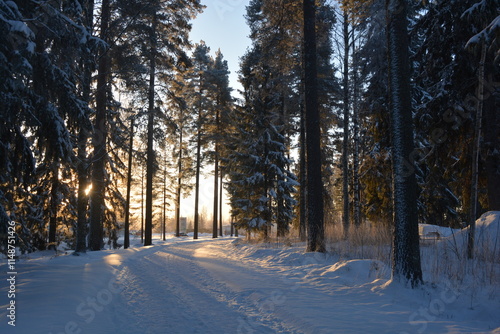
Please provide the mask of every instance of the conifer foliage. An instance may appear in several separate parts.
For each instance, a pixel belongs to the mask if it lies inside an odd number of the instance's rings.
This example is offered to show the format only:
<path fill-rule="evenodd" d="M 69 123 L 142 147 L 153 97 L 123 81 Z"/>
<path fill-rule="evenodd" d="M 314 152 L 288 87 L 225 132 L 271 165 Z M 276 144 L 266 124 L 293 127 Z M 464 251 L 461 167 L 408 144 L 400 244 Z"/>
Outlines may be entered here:
<path fill-rule="evenodd" d="M 295 4 L 288 2 L 279 8 L 279 16 L 275 17 L 272 11 L 278 4 L 273 1 L 252 1 L 247 9 L 247 20 L 250 26 L 253 46 L 244 56 L 241 63 L 240 80 L 243 86 L 244 105 L 236 110 L 233 117 L 234 123 L 233 146 L 230 155 L 229 171 L 230 181 L 228 188 L 231 199 L 232 215 L 237 226 L 252 231 L 257 231 L 268 238 L 271 226 L 276 225 L 279 236 L 285 236 L 294 215 L 293 210 L 296 202 L 292 195 L 296 190 L 297 178 L 291 170 L 292 162 L 289 157 L 289 150 L 291 123 L 291 116 L 297 112 L 292 105 L 293 101 L 297 101 L 298 95 L 292 88 L 297 85 L 296 77 L 298 64 L 296 47 L 300 39 L 292 28 L 296 22 L 297 13 Z"/>
<path fill-rule="evenodd" d="M 96 7 L 92 1 L 69 0 L 65 1 L 24 2 L 0 1 L 0 71 L 3 79 L 0 88 L 1 113 L 0 118 L 0 215 L 2 232 L 9 221 L 16 221 L 19 249 L 24 252 L 50 247 L 54 248 L 62 241 L 82 252 L 88 248 L 98 250 L 102 248 L 105 236 L 116 247 L 118 218 L 125 202 L 117 181 L 123 174 L 125 166 L 120 155 L 126 146 L 126 125 L 120 114 L 122 106 L 113 99 L 112 86 L 120 79 L 130 87 L 145 87 L 140 79 L 145 77 L 146 62 L 141 65 L 141 59 L 158 60 L 157 72 L 165 82 L 169 70 L 187 62 L 189 22 L 203 8 L 198 1 L 127 2 L 128 13 L 120 1 L 106 0 Z M 152 29 L 138 30 L 140 24 L 151 27 L 148 15 L 153 13 L 157 16 L 163 39 L 158 42 L 156 53 L 147 53 L 151 48 L 127 48 L 126 37 L 129 43 L 138 41 L 138 31 L 150 33 Z M 154 42 L 151 33 L 143 41 Z M 91 81 L 93 71 L 98 79 L 95 83 Z M 153 107 L 159 100 L 153 95 Z M 93 22 L 100 22 L 95 32 Z M 118 66 L 127 63 L 128 67 Z"/>
<path fill-rule="evenodd" d="M 3 223 L 13 219 L 18 225 L 19 247 L 24 251 L 54 247 L 59 233 L 72 235 L 75 205 L 74 184 L 69 177 L 78 163 L 73 150 L 75 143 L 71 131 L 89 126 L 89 109 L 80 89 L 82 74 L 77 64 L 81 61 L 80 55 L 88 55 L 87 50 L 95 46 L 95 40 L 84 25 L 82 7 L 75 1 L 69 1 L 62 7 L 47 1 L 35 7 L 29 2 L 0 1 L 0 24 L 2 40 L 0 65 L 3 79 L 0 90 L 1 115 L 0 119 L 1 175 L 0 203 Z"/>
<path fill-rule="evenodd" d="M 342 224 L 347 240 L 357 226 L 393 229 L 393 278 L 417 287 L 423 279 L 420 267 L 418 226 L 420 222 L 460 228 L 465 220 L 470 226 L 469 256 L 474 254 L 474 220 L 486 210 L 500 210 L 499 89 L 499 21 L 496 0 L 438 0 L 424 3 L 405 0 L 343 1 L 305 0 L 250 0 L 246 8 L 251 44 L 239 61 L 240 99 L 229 85 L 229 66 L 220 49 L 214 53 L 204 41 L 190 42 L 191 22 L 204 7 L 199 0 L 84 0 L 0 1 L 0 251 L 5 252 L 7 225 L 16 222 L 17 247 L 23 252 L 57 248 L 62 242 L 77 254 L 106 247 L 120 247 L 118 240 L 122 217 L 126 217 L 125 247 L 130 246 L 130 228 L 140 220 L 144 245 L 152 245 L 153 233 L 165 227 L 169 203 L 175 213 L 175 232 L 178 237 L 181 199 L 194 189 L 194 239 L 199 237 L 201 178 L 209 174 L 214 186 L 211 232 L 214 238 L 221 236 L 223 193 L 229 196 L 231 220 L 239 228 L 265 237 L 287 238 L 295 226 L 308 251 L 327 252 L 326 224 Z M 140 190 L 142 203 L 132 203 Z M 124 199 L 126 173 L 129 194 Z M 130 210 L 141 208 L 140 219 Z"/>

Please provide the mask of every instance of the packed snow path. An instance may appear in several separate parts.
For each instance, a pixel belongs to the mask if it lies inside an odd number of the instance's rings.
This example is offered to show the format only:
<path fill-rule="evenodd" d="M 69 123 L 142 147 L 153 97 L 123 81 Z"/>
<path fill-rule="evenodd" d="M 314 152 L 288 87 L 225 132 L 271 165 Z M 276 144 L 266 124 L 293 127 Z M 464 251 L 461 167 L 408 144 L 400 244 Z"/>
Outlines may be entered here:
<path fill-rule="evenodd" d="M 432 293 L 395 288 L 383 288 L 384 279 L 377 279 L 381 269 L 376 261 L 360 260 L 337 264 L 335 259 L 321 254 L 304 254 L 297 250 L 259 249 L 235 246 L 232 239 L 172 239 L 166 242 L 156 241 L 156 245 L 125 250 L 92 252 L 78 256 L 43 257 L 19 261 L 16 288 L 16 327 L 7 326 L 5 297 L 8 290 L 4 279 L 1 284 L 0 333 L 121 333 L 125 334 L 160 333 L 399 333 L 491 332 L 499 326 L 497 302 L 490 302 L 473 310 L 464 309 L 459 293 L 445 287 Z M 7 272 L 3 263 L 0 272 Z"/>

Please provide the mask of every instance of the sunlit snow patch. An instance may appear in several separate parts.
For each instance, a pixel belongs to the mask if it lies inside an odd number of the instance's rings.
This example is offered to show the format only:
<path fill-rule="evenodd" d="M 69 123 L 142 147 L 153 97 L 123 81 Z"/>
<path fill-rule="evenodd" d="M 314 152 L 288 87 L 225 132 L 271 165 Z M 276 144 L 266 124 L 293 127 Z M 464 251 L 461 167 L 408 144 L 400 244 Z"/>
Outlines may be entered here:
<path fill-rule="evenodd" d="M 116 254 L 113 254 L 106 256 L 103 258 L 106 263 L 112 266 L 120 266 L 122 262 L 122 258 L 120 255 Z"/>
<path fill-rule="evenodd" d="M 390 276 L 390 270 L 383 262 L 376 260 L 365 260 L 357 259 L 359 260 L 340 261 L 331 266 L 313 270 L 309 274 L 310 281 L 313 281 L 320 284 L 332 284 L 343 285 L 351 287 L 356 286 L 360 286 L 374 281 L 378 279 L 388 279 Z"/>

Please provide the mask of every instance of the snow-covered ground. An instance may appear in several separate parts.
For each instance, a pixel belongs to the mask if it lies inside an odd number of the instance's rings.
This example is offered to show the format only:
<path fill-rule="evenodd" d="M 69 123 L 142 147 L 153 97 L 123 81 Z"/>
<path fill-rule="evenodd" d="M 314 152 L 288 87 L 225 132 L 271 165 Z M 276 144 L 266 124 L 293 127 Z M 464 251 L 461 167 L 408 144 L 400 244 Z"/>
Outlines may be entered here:
<path fill-rule="evenodd" d="M 9 289 L 7 259 L 2 259 L 0 270 L 0 333 L 121 333 L 125 334 L 158 333 L 391 333 L 500 333 L 500 301 L 498 285 L 486 285 L 471 292 L 445 280 L 435 283 L 428 283 L 421 289 L 409 290 L 394 284 L 390 279 L 390 271 L 384 263 L 374 260 L 341 260 L 333 254 L 304 253 L 304 246 L 249 245 L 236 238 L 214 239 L 204 236 L 197 241 L 187 238 L 170 238 L 166 241 L 155 240 L 155 246 L 142 247 L 138 244 L 129 249 L 89 252 L 80 256 L 63 255 L 58 257 L 46 252 L 33 254 L 16 262 L 15 299 L 8 299 Z M 9 325 L 9 300 L 15 300 L 15 328 Z"/>

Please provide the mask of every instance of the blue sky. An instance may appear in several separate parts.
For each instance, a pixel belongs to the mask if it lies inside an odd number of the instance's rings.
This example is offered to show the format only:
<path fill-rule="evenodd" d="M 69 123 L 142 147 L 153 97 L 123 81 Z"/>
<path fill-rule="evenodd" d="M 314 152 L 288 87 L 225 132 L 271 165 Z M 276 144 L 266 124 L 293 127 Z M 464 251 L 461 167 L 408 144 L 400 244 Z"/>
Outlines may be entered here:
<path fill-rule="evenodd" d="M 192 23 L 192 30 L 190 34 L 190 38 L 193 43 L 199 43 L 202 39 L 211 49 L 212 56 L 219 48 L 227 61 L 230 72 L 230 85 L 235 90 L 241 89 L 241 85 L 238 82 L 239 59 L 250 45 L 249 34 L 249 30 L 244 17 L 249 0 L 203 0 L 201 1 L 206 7 L 204 12 L 197 17 Z M 206 210 L 210 218 L 212 214 L 213 198 L 213 176 L 205 175 L 205 178 L 201 180 L 200 189 L 200 211 Z M 191 222 L 194 209 L 194 191 L 188 198 L 183 198 L 181 204 L 181 214 L 187 217 Z M 227 195 L 225 194 L 223 200 L 224 205 L 223 210 L 223 219 L 226 223 L 228 219 L 229 206 L 227 204 Z M 210 173 L 214 166 L 207 166 L 204 171 Z M 234 97 L 241 97 L 236 91 L 232 93 Z"/>
<path fill-rule="evenodd" d="M 239 68 L 239 58 L 243 55 L 250 44 L 249 36 L 249 29 L 244 18 L 249 0 L 202 0 L 201 2 L 206 6 L 205 11 L 201 14 L 192 22 L 193 26 L 190 36 L 193 43 L 199 43 L 201 39 L 210 47 L 213 54 L 220 48 L 223 55 L 228 62 L 230 72 L 230 84 L 235 89 L 242 89 L 237 80 L 237 72 Z"/>

